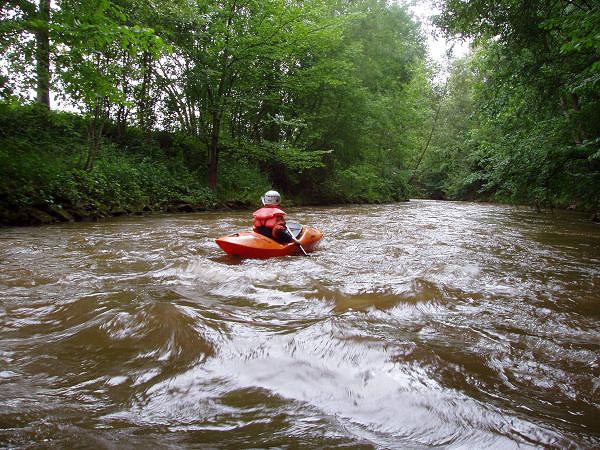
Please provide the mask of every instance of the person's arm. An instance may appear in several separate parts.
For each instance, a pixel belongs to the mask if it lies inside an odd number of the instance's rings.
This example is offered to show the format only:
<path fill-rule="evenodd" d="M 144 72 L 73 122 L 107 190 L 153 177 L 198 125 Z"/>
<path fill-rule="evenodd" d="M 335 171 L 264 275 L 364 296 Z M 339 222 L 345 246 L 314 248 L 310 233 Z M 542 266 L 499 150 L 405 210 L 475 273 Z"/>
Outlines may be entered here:
<path fill-rule="evenodd" d="M 286 227 L 286 223 L 283 216 L 278 216 L 276 220 L 277 220 L 275 226 L 273 227 L 272 234 L 276 240 L 291 239 L 291 237 L 288 232 Z"/>

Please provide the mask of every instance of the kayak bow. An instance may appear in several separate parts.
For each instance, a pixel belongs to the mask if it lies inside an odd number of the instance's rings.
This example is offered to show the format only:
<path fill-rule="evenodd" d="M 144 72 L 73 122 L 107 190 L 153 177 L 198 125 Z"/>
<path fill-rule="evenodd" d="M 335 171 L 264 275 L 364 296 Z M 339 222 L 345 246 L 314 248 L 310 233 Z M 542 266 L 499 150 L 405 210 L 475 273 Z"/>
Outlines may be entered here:
<path fill-rule="evenodd" d="M 217 238 L 216 242 L 222 250 L 231 255 L 249 258 L 265 258 L 301 254 L 301 250 L 296 242 L 282 244 L 261 234 L 251 231 L 244 231 Z M 297 233 L 297 239 L 304 249 L 308 252 L 313 251 L 323 236 L 322 232 L 314 228 L 305 226 L 299 226 L 293 227 L 291 224 L 292 233 Z"/>

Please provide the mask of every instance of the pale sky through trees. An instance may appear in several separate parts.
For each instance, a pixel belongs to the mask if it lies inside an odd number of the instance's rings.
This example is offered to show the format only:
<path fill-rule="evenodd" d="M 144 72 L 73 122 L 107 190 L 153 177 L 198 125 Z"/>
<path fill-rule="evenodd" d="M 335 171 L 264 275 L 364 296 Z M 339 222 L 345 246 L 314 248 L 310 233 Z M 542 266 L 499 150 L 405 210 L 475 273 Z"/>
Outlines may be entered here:
<path fill-rule="evenodd" d="M 427 45 L 430 58 L 443 66 L 447 69 L 448 62 L 446 57 L 446 53 L 454 43 L 452 54 L 454 58 L 463 56 L 469 52 L 469 46 L 467 42 L 455 41 L 448 41 L 442 34 L 432 23 L 431 17 L 439 13 L 439 9 L 434 6 L 433 0 L 405 0 L 402 4 L 406 4 L 415 17 L 421 21 L 424 32 L 427 38 Z"/>

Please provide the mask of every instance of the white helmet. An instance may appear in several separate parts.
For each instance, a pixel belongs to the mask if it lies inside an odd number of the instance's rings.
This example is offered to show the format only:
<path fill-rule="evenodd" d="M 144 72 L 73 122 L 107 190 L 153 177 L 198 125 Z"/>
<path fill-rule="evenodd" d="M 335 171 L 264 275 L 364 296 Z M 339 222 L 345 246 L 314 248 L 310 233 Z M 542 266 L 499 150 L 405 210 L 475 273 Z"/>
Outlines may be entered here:
<path fill-rule="evenodd" d="M 271 190 L 265 193 L 261 198 L 263 205 L 279 205 L 281 201 L 281 197 L 279 193 L 277 191 Z"/>

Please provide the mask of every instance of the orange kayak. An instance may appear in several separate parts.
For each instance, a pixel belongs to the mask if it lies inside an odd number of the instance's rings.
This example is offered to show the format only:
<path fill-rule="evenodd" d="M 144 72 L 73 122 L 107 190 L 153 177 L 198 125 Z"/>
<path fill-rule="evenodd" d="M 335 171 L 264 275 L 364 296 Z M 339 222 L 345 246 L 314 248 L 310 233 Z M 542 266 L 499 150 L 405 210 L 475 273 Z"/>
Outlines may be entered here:
<path fill-rule="evenodd" d="M 251 231 L 243 231 L 218 238 L 216 242 L 222 250 L 231 255 L 249 258 L 265 258 L 292 255 L 303 254 L 298 245 L 294 242 L 282 244 L 261 234 Z M 299 241 L 306 252 L 310 252 L 314 250 L 323 236 L 322 232 L 314 228 L 297 224 L 288 224 L 291 231 Z"/>

